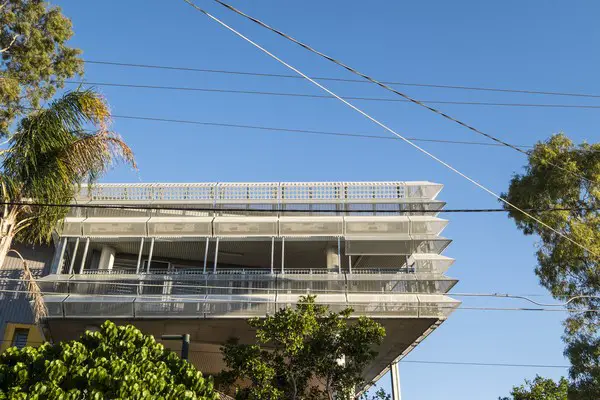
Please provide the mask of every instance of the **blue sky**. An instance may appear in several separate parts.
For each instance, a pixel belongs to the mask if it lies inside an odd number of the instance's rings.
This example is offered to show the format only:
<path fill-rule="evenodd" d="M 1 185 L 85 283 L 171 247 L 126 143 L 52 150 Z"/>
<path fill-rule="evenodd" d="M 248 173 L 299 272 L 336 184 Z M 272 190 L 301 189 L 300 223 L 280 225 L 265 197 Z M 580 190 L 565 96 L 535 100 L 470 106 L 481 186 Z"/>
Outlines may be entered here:
<path fill-rule="evenodd" d="M 238 7 L 379 79 L 404 82 L 493 87 L 600 94 L 598 42 L 600 3 L 591 1 L 558 1 L 544 0 L 491 2 L 475 1 L 317 1 L 231 0 Z M 452 208 L 498 208 L 494 198 L 401 142 L 115 119 L 114 127 L 136 152 L 139 174 L 119 167 L 104 179 L 109 182 L 391 180 L 431 180 L 446 185 L 440 196 Z M 55 1 L 73 21 L 75 33 L 72 44 L 83 49 L 85 59 L 283 74 L 290 72 L 181 1 L 140 0 L 89 2 L 67 0 Z M 292 128 L 386 135 L 383 130 L 335 100 L 101 87 L 115 114 Z M 561 322 L 563 313 L 478 311 L 459 310 L 405 359 L 413 360 L 564 365 Z M 524 237 L 504 214 L 452 214 L 445 235 L 455 240 L 445 254 L 458 259 L 448 274 L 461 280 L 454 291 L 547 294 L 535 278 L 535 238 Z M 600 110 L 444 105 L 439 108 L 511 143 L 532 144 L 562 130 L 576 141 L 599 141 Z M 483 367 L 405 363 L 400 366 L 404 399 L 493 399 L 507 394 L 512 386 L 538 374 L 556 378 L 567 371 L 559 369 Z M 129 68 L 89 64 L 85 76 L 88 81 L 321 94 L 303 80 Z M 506 190 L 511 175 L 520 171 L 526 159 L 508 148 L 425 143 L 421 145 L 498 193 Z M 455 140 L 486 140 L 413 104 L 356 101 L 358 105 L 402 134 L 414 137 Z M 196 1 L 309 75 L 354 78 L 346 72 L 245 21 L 209 0 Z M 497 102 L 600 105 L 600 99 L 497 93 L 398 86 L 418 99 Z M 345 96 L 392 97 L 369 83 L 326 83 L 332 89 Z M 464 306 L 520 307 L 528 304 L 510 300 L 463 298 Z"/>

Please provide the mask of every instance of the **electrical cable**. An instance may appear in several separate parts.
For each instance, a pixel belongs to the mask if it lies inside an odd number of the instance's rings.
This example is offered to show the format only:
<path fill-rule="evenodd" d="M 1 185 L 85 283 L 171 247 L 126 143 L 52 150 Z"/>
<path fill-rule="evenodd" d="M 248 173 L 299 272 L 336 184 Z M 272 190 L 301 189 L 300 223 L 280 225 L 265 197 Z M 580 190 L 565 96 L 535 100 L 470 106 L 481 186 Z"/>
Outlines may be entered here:
<path fill-rule="evenodd" d="M 484 136 L 494 141 L 510 148 L 518 152 L 528 156 L 532 154 L 525 151 L 516 146 L 494 136 L 486 133 L 466 123 L 424 103 L 424 102 L 413 98 L 367 75 L 362 73 L 338 60 L 333 58 L 290 36 L 280 31 L 220 0 L 212 0 L 232 11 L 257 24 L 315 54 L 330 61 L 352 73 L 361 77 L 366 80 L 411 102 L 427 109 L 442 117 L 466 128 L 476 133 Z M 582 175 L 549 161 L 545 161 L 547 164 L 595 185 L 595 183 Z M 324 89 L 324 87 L 317 82 L 311 79 L 306 75 L 302 74 L 308 80 Z M 189 0 L 184 0 L 185 2 L 198 8 L 196 5 Z M 202 10 L 208 17 L 209 15 L 206 11 Z M 287 67 L 292 67 L 288 63 Z"/>
<path fill-rule="evenodd" d="M 289 292 L 296 291 L 302 294 L 323 293 L 346 294 L 384 294 L 388 293 L 418 295 L 435 295 L 440 293 L 420 292 L 396 292 L 390 291 L 386 292 L 371 290 L 320 289 L 269 288 L 251 287 L 239 287 L 186 284 L 177 283 L 173 285 L 172 281 L 165 281 L 169 288 L 212 289 L 225 290 L 281 292 Z M 151 287 L 164 288 L 166 284 L 159 284 L 147 283 L 141 280 L 137 283 L 130 283 L 112 280 L 108 278 L 100 279 L 91 278 L 98 275 L 78 274 L 60 274 L 69 278 L 46 280 L 35 279 L 38 283 L 45 284 L 63 283 L 84 284 L 114 285 L 128 287 Z M 537 305 L 541 305 L 527 298 L 527 296 L 534 297 L 548 297 L 548 295 L 539 294 L 527 295 L 515 295 L 496 293 L 441 293 L 459 297 L 491 297 L 524 299 L 528 300 Z M 178 274 L 162 274 L 154 272 L 157 278 L 154 278 L 152 273 L 128 274 L 119 274 L 113 271 L 109 275 L 116 276 L 122 280 L 139 280 L 142 274 L 144 278 L 153 281 L 160 280 L 160 276 L 168 275 L 172 279 L 178 279 Z M 192 275 L 204 281 L 208 275 L 216 280 L 220 274 L 214 274 L 209 273 Z M 26 283 L 26 280 L 19 278 L 0 278 L 0 282 L 17 282 Z M 90 279 L 74 279 L 74 277 L 90 276 Z M 190 275 L 181 275 L 180 277 L 190 278 Z M 184 279 L 193 282 L 198 282 L 191 279 Z M 424 280 L 416 280 L 413 282 L 421 282 Z M 548 304 L 548 306 L 555 306 L 555 304 Z M 561 303 L 556 306 L 563 306 Z M 392 281 L 395 279 L 385 279 Z M 287 271 L 289 274 L 294 272 Z"/>
<path fill-rule="evenodd" d="M 238 71 L 215 69 L 208 69 L 147 64 L 135 63 L 128 63 L 108 61 L 92 60 L 83 60 L 87 64 L 110 65 L 115 66 L 141 68 L 171 70 L 236 75 L 299 79 L 304 79 L 296 75 L 252 72 L 246 71 Z M 421 87 L 476 91 L 483 91 L 526 94 L 561 96 L 591 98 L 600 98 L 600 95 L 580 93 L 573 93 L 550 91 L 541 91 L 517 89 L 510 89 L 453 85 L 414 83 L 387 81 L 381 81 L 382 83 L 390 85 Z M 324 81 L 331 81 L 353 83 L 369 83 L 362 79 L 351 79 L 313 76 L 312 79 Z"/>
<path fill-rule="evenodd" d="M 283 128 L 253 125 L 237 124 L 209 122 L 190 120 L 172 119 L 152 117 L 121 115 L 112 115 L 113 118 L 151 121 L 173 123 L 190 124 L 194 125 L 211 126 L 234 128 L 253 129 L 271 131 L 275 131 L 295 133 L 304 133 L 318 135 L 323 135 L 345 137 L 365 138 L 369 139 L 392 140 L 401 140 L 392 136 L 384 136 L 363 134 L 342 132 L 338 132 L 314 130 L 297 129 L 293 128 Z M 500 144 L 494 143 L 467 141 L 459 141 L 438 139 L 418 138 L 410 137 L 409 139 L 414 141 L 429 142 L 449 144 L 476 145 L 498 147 L 506 147 Z M 523 148 L 534 148 L 530 145 L 517 145 Z"/>
<path fill-rule="evenodd" d="M 232 128 L 253 129 L 259 130 L 298 133 L 304 133 L 318 135 L 362 138 L 384 140 L 400 140 L 396 137 L 343 132 L 338 132 L 290 128 L 265 126 L 242 124 L 237 124 L 190 120 L 175 119 L 155 117 L 124 115 L 112 114 L 110 118 L 121 119 L 126 119 L 146 121 L 174 123 Z M 495 143 L 469 141 L 463 141 L 410 137 L 409 139 L 414 141 L 466 145 L 474 145 L 494 147 L 505 147 L 499 144 Z M 517 145 L 523 148 L 533 148 L 533 145 Z M 32 110 L 35 108 L 25 107 L 25 109 Z M 1 143 L 0 146 L 9 142 Z M 590 152 L 595 150 L 586 150 Z"/>
<path fill-rule="evenodd" d="M 182 295 L 165 295 L 159 294 L 153 295 L 147 294 L 143 295 L 123 294 L 99 294 L 81 295 L 65 292 L 42 292 L 39 294 L 51 296 L 62 296 L 78 298 L 89 296 L 105 298 L 146 299 L 150 300 L 156 298 L 158 303 L 176 303 L 184 301 L 195 300 L 206 303 L 264 304 L 291 303 L 288 301 L 270 301 L 262 299 L 251 300 L 243 299 L 233 299 L 229 298 L 225 300 L 213 299 L 207 299 L 213 301 L 208 301 L 200 297 L 208 295 L 197 295 L 197 299 L 194 295 L 189 295 L 185 297 Z M 516 311 L 539 312 L 556 312 L 577 313 L 600 312 L 600 309 L 591 308 L 578 310 L 551 308 L 538 308 L 516 307 L 511 308 L 495 307 L 476 307 L 435 305 L 435 306 L 416 304 L 408 304 L 410 308 L 422 309 L 429 309 L 433 308 L 438 309 L 464 310 L 479 311 Z M 373 304 L 370 302 L 347 302 L 343 303 L 335 302 L 327 302 L 319 301 L 318 304 L 328 305 L 363 306 L 366 304 Z M 26 290 L 22 290 L 0 289 L 0 293 L 27 294 L 31 293 Z M 407 304 L 407 302 L 397 302 L 396 304 Z M 304 304 L 296 301 L 292 304 Z M 165 297 L 169 298 L 167 301 Z"/>
<path fill-rule="evenodd" d="M 450 165 L 418 145 L 407 139 L 389 127 L 346 100 L 339 96 L 329 89 L 312 79 L 302 72 L 284 61 L 222 21 L 198 6 L 190 0 L 183 0 L 188 4 L 205 15 L 263 52 L 280 63 L 306 79 L 329 94 L 335 97 L 343 103 L 357 112 L 404 141 L 413 147 L 464 178 L 504 203 L 545 227 L 580 248 L 597 257 L 600 257 L 598 254 L 537 218 L 516 206 L 494 192 Z"/>
<path fill-rule="evenodd" d="M 436 295 L 440 294 L 458 297 L 478 297 L 523 300 L 542 307 L 566 307 L 575 301 L 581 299 L 593 299 L 600 300 L 600 296 L 596 295 L 584 295 L 572 296 L 562 303 L 543 303 L 532 299 L 531 297 L 548 297 L 544 295 L 526 295 L 502 293 L 467 293 L 455 292 L 442 293 L 420 292 L 396 292 L 390 291 L 384 292 L 380 291 L 336 289 L 307 289 L 273 288 L 235 287 L 223 286 L 175 284 L 169 283 L 168 288 L 178 288 L 228 290 L 251 291 L 284 292 L 290 292 L 295 290 L 301 294 L 324 293 L 357 294 L 387 294 L 391 293 L 396 294 L 419 295 Z M 104 280 L 94 279 L 85 280 L 81 279 L 68 279 L 42 280 L 36 280 L 40 283 L 61 283 L 84 284 L 115 285 L 127 287 L 151 287 L 164 288 L 166 284 L 154 284 L 142 282 L 134 283 L 119 282 L 105 278 Z M 0 278 L 0 282 L 27 282 L 22 279 L 18 278 Z M 131 277 L 131 280 L 139 278 L 137 274 L 124 274 Z M 78 274 L 64 274 L 71 277 L 78 276 L 83 276 Z M 152 275 L 141 273 L 147 278 L 151 278 Z M 177 274 L 171 274 L 170 278 L 177 278 Z M 415 279 L 415 282 L 421 282 L 426 280 Z M 207 274 L 214 277 L 219 275 Z M 199 278 L 204 275 L 197 274 Z M 447 279 L 451 279 L 444 276 L 440 276 Z M 79 293 L 69 293 L 77 295 Z M 188 277 L 190 275 L 182 275 Z M 392 281 L 395 279 L 388 279 Z"/>
<path fill-rule="evenodd" d="M 66 204 L 21 201 L 23 202 L 0 202 L 0 205 L 19 206 L 54 207 L 63 208 L 96 209 L 137 210 L 166 211 L 187 211 L 210 212 L 220 212 L 225 213 L 230 212 L 255 213 L 318 213 L 331 214 L 354 213 L 385 213 L 394 214 L 398 213 L 409 214 L 415 214 L 462 213 L 489 213 L 508 212 L 505 208 L 489 209 L 450 209 L 428 210 L 396 210 L 390 209 L 374 210 L 331 210 L 317 209 L 313 210 L 293 209 L 259 209 L 237 208 L 195 207 L 175 207 L 169 206 L 163 207 L 139 205 L 97 204 Z M 584 211 L 589 212 L 600 211 L 600 208 L 570 207 L 558 207 L 554 208 L 525 208 L 521 210 L 529 212 L 562 212 L 575 211 L 579 212 Z"/>
<path fill-rule="evenodd" d="M 85 85 L 107 87 L 115 87 L 141 89 L 167 90 L 201 92 L 239 94 L 277 96 L 284 97 L 294 97 L 324 99 L 334 99 L 336 97 L 325 95 L 285 92 L 257 91 L 249 90 L 226 89 L 172 86 L 167 86 L 143 84 L 114 83 L 106 82 L 71 81 L 69 80 L 64 83 L 81 86 Z M 518 103 L 508 103 L 465 101 L 424 100 L 422 101 L 430 104 L 471 105 L 487 106 L 510 107 L 547 108 L 564 108 L 587 109 L 600 109 L 600 105 L 556 104 Z M 348 96 L 344 99 L 351 100 L 369 101 L 380 102 L 393 102 L 410 103 L 410 101 L 405 99 L 399 99 L 368 97 L 356 97 Z"/>
<path fill-rule="evenodd" d="M 417 360 L 401 360 L 400 363 L 434 364 L 450 365 L 473 366 L 483 366 L 506 367 L 516 367 L 539 368 L 571 368 L 567 365 L 555 365 L 533 364 L 525 364 L 503 363 L 494 363 L 472 362 L 465 362 L 443 361 Z"/>
<path fill-rule="evenodd" d="M 568 368 L 571 366 L 565 365 L 541 364 L 530 364 L 508 363 L 498 363 L 476 362 L 445 361 L 429 360 L 399 360 L 400 363 L 431 364 L 467 366 L 480 366 L 503 367 L 514 367 L 537 368 Z M 201 350 L 189 349 L 189 353 L 210 354 L 223 354 L 219 351 Z M 27 345 L 41 345 L 49 342 L 39 341 L 31 341 L 27 340 Z M 168 350 L 177 350 L 178 344 L 171 342 L 169 342 L 170 347 L 176 347 L 176 349 L 170 348 L 165 348 Z M 7 342 L 13 342 L 13 340 L 5 339 L 0 339 L 0 343 Z M 156 338 L 157 342 L 161 343 L 163 342 L 160 338 Z M 66 342 L 58 342 L 62 344 Z M 58 343 L 50 343 L 54 345 Z M 66 341 L 68 344 L 70 341 Z M 164 346 L 167 343 L 163 343 Z"/>
<path fill-rule="evenodd" d="M 300 294 L 326 293 L 341 294 L 387 294 L 391 293 L 396 294 L 419 295 L 446 295 L 458 297 L 478 297 L 523 300 L 539 306 L 548 307 L 565 307 L 576 300 L 584 298 L 600 300 L 600 296 L 589 295 L 573 296 L 563 303 L 541 303 L 530 298 L 533 297 L 548 297 L 548 295 L 536 294 L 528 295 L 501 293 L 469 293 L 455 292 L 442 293 L 420 292 L 397 292 L 391 291 L 361 290 L 333 289 L 304 289 L 282 288 L 238 287 L 189 284 L 173 284 L 172 281 L 164 281 L 168 284 L 168 288 L 188 289 L 205 289 L 241 291 L 290 292 L 296 291 Z M 70 277 L 64 279 L 42 280 L 37 280 L 38 283 L 47 284 L 62 283 L 73 284 L 84 284 L 115 285 L 125 287 L 150 287 L 163 288 L 167 287 L 165 283 L 161 284 L 146 283 L 142 281 L 135 283 L 120 282 L 106 278 L 104 279 L 72 279 L 77 276 L 86 276 L 81 274 L 63 274 Z M 118 279 L 126 280 L 122 275 L 126 275 L 130 280 L 140 279 L 138 274 L 123 274 L 111 273 L 114 275 L 121 275 Z M 26 281 L 20 278 L 0 278 L 0 282 L 21 282 L 26 283 Z M 152 274 L 141 273 L 146 279 L 152 279 Z M 177 274 L 167 274 L 172 279 L 178 279 Z M 203 274 L 197 274 L 196 276 L 204 280 L 207 276 Z M 422 282 L 426 280 L 415 279 L 414 282 Z M 219 276 L 214 274 L 206 274 L 212 277 Z M 181 275 L 189 279 L 190 275 Z M 452 279 L 442 275 L 441 278 Z M 69 293 L 71 294 L 78 295 L 78 293 Z M 166 275 L 159 273 L 155 275 Z M 395 279 L 384 279 L 392 281 Z M 406 280 L 407 283 L 412 280 Z"/>

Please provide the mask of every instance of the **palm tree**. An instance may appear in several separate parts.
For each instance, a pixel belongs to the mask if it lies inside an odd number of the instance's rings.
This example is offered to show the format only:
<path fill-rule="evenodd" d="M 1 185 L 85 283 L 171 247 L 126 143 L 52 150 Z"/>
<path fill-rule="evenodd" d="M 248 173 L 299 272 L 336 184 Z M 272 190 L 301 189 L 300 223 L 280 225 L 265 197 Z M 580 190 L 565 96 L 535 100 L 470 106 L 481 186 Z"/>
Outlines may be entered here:
<path fill-rule="evenodd" d="M 69 211 L 69 205 L 84 182 L 92 183 L 104 173 L 117 160 L 136 167 L 131 149 L 114 133 L 109 130 L 110 111 L 105 99 L 93 90 L 77 90 L 66 94 L 43 109 L 33 111 L 19 122 L 8 142 L 8 148 L 1 153 L 0 179 L 2 204 L 0 215 L 0 267 L 11 248 L 13 240 L 28 244 L 49 243 L 53 231 Z M 24 263 L 25 278 L 31 286 L 31 275 Z M 66 207 L 46 206 L 38 204 L 58 204 Z"/>

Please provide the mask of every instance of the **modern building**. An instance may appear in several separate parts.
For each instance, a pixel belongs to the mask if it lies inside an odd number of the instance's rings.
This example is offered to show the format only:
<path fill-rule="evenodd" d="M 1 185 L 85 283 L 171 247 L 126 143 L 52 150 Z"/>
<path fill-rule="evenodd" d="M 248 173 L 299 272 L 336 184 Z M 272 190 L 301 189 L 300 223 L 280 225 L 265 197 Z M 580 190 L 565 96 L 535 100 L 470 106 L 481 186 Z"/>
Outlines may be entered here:
<path fill-rule="evenodd" d="M 327 304 L 335 311 L 351 306 L 355 315 L 367 315 L 378 320 L 386 328 L 387 334 L 378 357 L 363 373 L 367 381 L 376 380 L 441 324 L 460 303 L 445 294 L 458 282 L 444 274 L 454 260 L 441 254 L 451 241 L 439 235 L 449 222 L 436 216 L 445 203 L 436 199 L 443 185 L 429 182 L 292 182 L 282 183 L 100 184 L 84 188 L 58 233 L 56 249 L 48 275 L 40 280 L 49 312 L 44 332 L 48 340 L 76 339 L 83 331 L 110 319 L 120 323 L 133 323 L 144 331 L 158 337 L 162 334 L 191 334 L 191 360 L 203 373 L 217 373 L 223 368 L 219 347 L 230 337 L 238 337 L 245 343 L 255 339 L 245 320 L 249 317 L 264 316 L 282 307 L 295 304 L 303 294 L 317 294 L 317 302 Z"/>

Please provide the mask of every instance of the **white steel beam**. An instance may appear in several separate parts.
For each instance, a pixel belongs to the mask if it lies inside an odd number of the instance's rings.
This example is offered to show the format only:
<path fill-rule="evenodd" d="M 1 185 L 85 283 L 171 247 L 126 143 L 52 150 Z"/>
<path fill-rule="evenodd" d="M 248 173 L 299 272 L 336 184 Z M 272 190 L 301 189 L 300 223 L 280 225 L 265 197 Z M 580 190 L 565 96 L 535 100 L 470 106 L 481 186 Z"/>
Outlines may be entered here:
<path fill-rule="evenodd" d="M 394 361 L 390 366 L 391 385 L 392 391 L 392 400 L 401 400 L 401 391 L 399 371 L 398 361 Z"/>
<path fill-rule="evenodd" d="M 82 274 L 84 270 L 88 252 L 89 249 L 90 239 L 91 238 L 87 237 L 86 240 L 83 253 L 81 262 L 80 269 L 79 273 Z"/>
<path fill-rule="evenodd" d="M 77 253 L 80 241 L 80 238 L 78 237 L 77 236 L 76 240 L 72 256 L 71 257 L 68 273 L 69 275 L 73 273 L 74 263 L 75 265 L 75 260 Z"/>
<path fill-rule="evenodd" d="M 144 237 L 142 237 L 140 241 L 140 245 L 139 249 L 137 262 L 136 269 L 136 274 L 139 274 L 140 270 L 142 257 L 143 253 L 144 241 Z"/>

